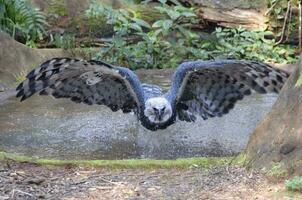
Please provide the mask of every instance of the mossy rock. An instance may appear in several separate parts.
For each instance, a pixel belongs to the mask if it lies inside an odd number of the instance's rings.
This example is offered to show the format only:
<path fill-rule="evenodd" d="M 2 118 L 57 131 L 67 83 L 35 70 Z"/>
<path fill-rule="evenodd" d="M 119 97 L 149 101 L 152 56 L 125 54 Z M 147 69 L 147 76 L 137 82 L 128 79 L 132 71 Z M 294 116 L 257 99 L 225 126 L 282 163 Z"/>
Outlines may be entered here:
<path fill-rule="evenodd" d="M 172 160 L 165 160 L 143 159 L 136 159 L 114 160 L 65 160 L 45 159 L 35 158 L 4 152 L 0 152 L 0 161 L 7 160 L 7 159 L 12 160 L 19 162 L 28 162 L 37 164 L 42 165 L 71 165 L 82 166 L 105 167 L 119 169 L 135 169 L 133 168 L 149 169 L 166 168 L 164 169 L 175 168 L 183 169 L 193 167 L 198 167 L 208 169 L 213 167 L 222 166 L 230 163 L 235 159 L 232 157 L 203 157 L 187 158 Z"/>
<path fill-rule="evenodd" d="M 16 85 L 16 83 L 22 79 L 29 71 L 40 64 L 44 61 L 51 58 L 56 57 L 72 56 L 70 52 L 65 51 L 61 49 L 46 49 L 42 50 L 34 49 L 29 48 L 22 44 L 14 40 L 8 35 L 4 33 L 0 32 L 0 90 L 6 90 Z"/>

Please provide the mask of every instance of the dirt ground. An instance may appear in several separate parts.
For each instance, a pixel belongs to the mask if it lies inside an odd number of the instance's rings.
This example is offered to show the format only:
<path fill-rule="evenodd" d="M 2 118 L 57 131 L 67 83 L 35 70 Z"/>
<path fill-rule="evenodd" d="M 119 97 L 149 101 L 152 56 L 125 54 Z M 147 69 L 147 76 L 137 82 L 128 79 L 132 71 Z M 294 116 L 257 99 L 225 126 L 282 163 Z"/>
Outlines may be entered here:
<path fill-rule="evenodd" d="M 105 199 L 127 199 L 131 200 L 150 199 L 205 199 L 226 200 L 231 199 L 246 200 L 255 199 L 259 200 L 276 199 L 302 199 L 298 197 L 290 197 L 285 191 L 283 182 L 281 183 L 271 182 L 258 172 L 248 172 L 243 167 L 229 166 L 219 167 L 208 170 L 197 168 L 193 166 L 189 169 L 155 169 L 151 170 L 143 169 L 116 169 L 85 167 L 63 166 L 40 166 L 35 164 L 25 163 L 19 163 L 12 161 L 0 161 L 0 200 L 11 199 L 54 199 L 73 200 L 86 199 L 90 200 Z"/>

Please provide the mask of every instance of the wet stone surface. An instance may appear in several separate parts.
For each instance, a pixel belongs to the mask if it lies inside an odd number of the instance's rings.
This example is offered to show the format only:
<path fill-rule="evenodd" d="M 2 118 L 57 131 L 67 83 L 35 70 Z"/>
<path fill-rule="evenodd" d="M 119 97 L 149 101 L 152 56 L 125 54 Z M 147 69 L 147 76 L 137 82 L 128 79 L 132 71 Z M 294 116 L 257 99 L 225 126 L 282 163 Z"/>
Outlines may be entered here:
<path fill-rule="evenodd" d="M 13 97 L 0 104 L 0 151 L 15 152 L 24 155 L 36 157 L 66 159 L 111 159 L 144 158 L 169 159 L 198 156 L 222 156 L 238 154 L 245 148 L 249 136 L 258 123 L 270 109 L 278 96 L 274 94 L 262 95 L 253 94 L 238 103 L 232 111 L 224 117 L 206 120 L 198 119 L 196 123 L 178 122 L 164 130 L 153 132 L 142 127 L 134 115 L 117 112 L 113 113 L 110 109 L 102 106 L 90 106 L 82 104 L 77 104 L 65 99 L 55 99 L 48 97 L 34 96 L 28 100 L 21 103 Z M 157 73 L 151 78 L 152 72 L 148 71 L 149 76 L 145 77 L 148 82 L 160 84 L 166 87 L 170 82 L 166 73 L 163 77 Z"/>

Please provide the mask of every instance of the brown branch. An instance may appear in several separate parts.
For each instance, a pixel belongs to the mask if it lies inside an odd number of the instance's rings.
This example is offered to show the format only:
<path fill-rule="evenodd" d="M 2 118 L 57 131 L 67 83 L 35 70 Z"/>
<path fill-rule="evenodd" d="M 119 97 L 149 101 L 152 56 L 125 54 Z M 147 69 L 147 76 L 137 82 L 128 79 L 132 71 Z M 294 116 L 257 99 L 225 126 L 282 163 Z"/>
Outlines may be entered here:
<path fill-rule="evenodd" d="M 292 5 L 289 13 L 289 16 L 287 28 L 286 38 L 285 41 L 288 41 L 290 33 L 290 25 L 292 18 L 293 8 Z"/>
<path fill-rule="evenodd" d="M 281 36 L 279 40 L 276 44 L 276 45 L 280 44 L 284 41 L 285 31 L 286 33 L 286 29 L 288 22 L 287 24 L 289 16 L 289 15 L 291 8 L 291 1 L 288 2 L 287 10 L 285 16 L 284 22 L 282 30 L 282 32 Z"/>
<path fill-rule="evenodd" d="M 266 11 L 265 16 L 266 16 L 270 14 L 270 12 L 272 12 L 275 7 L 279 2 L 281 0 L 278 0 Z"/>
<path fill-rule="evenodd" d="M 75 44 L 77 47 L 81 45 L 79 44 L 83 44 L 86 45 L 90 47 L 107 47 L 109 42 L 110 44 L 113 40 L 113 38 L 97 38 L 83 37 L 81 38 L 76 38 L 75 43 Z M 142 40 L 141 37 L 137 36 L 130 36 L 132 37 L 125 38 L 125 41 L 130 44 L 135 43 Z M 45 43 L 43 44 L 37 44 L 38 48 L 57 48 L 54 43 Z"/>
<path fill-rule="evenodd" d="M 15 199 L 15 193 L 19 193 L 23 194 L 27 196 L 33 197 L 34 199 L 34 195 L 31 194 L 20 190 L 14 189 L 13 190 L 11 193 L 12 193 L 11 196 L 12 199 Z"/>
<path fill-rule="evenodd" d="M 302 13 L 301 9 L 302 11 L 301 6 L 301 0 L 299 3 L 299 32 L 298 30 L 299 34 L 299 37 L 298 35 L 299 41 L 299 51 L 301 54 L 302 39 L 301 38 L 302 32 L 301 28 L 302 30 L 301 25 L 302 27 Z"/>

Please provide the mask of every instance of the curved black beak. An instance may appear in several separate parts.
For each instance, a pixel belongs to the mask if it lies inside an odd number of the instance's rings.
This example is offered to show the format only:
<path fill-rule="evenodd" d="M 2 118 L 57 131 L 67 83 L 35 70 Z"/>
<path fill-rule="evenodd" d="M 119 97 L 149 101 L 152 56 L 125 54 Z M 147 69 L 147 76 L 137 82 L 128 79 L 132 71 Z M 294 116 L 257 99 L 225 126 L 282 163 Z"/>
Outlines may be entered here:
<path fill-rule="evenodd" d="M 157 109 L 154 110 L 155 112 L 156 119 L 159 121 L 161 121 L 165 112 L 165 107 L 163 107 L 163 108 L 159 110 Z"/>

